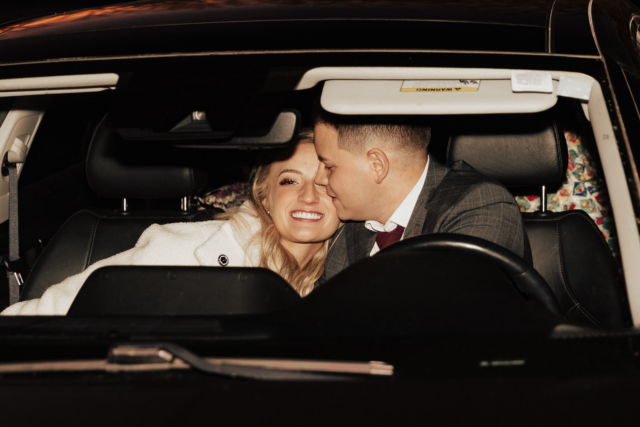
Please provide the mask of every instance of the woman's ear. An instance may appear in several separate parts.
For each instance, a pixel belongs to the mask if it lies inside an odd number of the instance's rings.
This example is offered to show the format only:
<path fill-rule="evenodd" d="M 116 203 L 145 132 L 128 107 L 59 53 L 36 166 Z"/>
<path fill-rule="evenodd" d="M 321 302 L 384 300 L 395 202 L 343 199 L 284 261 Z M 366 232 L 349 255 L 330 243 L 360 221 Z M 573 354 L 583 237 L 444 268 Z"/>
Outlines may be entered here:
<path fill-rule="evenodd" d="M 389 164 L 389 160 L 385 152 L 378 148 L 371 148 L 366 154 L 367 159 L 370 165 L 376 184 L 381 184 L 387 176 L 389 172 L 390 165 Z"/>

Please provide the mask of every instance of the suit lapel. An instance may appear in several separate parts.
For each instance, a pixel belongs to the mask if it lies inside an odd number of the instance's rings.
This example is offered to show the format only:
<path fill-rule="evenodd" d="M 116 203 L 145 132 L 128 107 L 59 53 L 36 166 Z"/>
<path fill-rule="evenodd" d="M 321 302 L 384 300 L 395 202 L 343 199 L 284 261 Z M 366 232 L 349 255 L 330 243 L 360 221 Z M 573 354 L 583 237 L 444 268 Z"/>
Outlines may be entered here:
<path fill-rule="evenodd" d="M 368 257 L 376 238 L 376 234 L 365 228 L 364 222 L 348 222 L 342 228 L 338 229 L 332 240 L 327 258 L 325 262 L 325 270 L 322 277 L 319 281 L 320 284 L 342 271 L 343 269 L 361 259 Z"/>
<path fill-rule="evenodd" d="M 428 213 L 427 208 L 427 204 L 432 193 L 438 187 L 449 170 L 450 169 L 436 161 L 433 156 L 429 156 L 429 165 L 426 180 L 420 195 L 416 203 L 408 225 L 405 231 L 403 239 L 421 235 Z"/>
<path fill-rule="evenodd" d="M 376 237 L 376 233 L 369 230 L 365 227 L 364 222 L 353 222 L 345 225 L 345 234 L 347 246 L 347 252 L 350 265 L 363 258 L 368 257 L 373 247 Z"/>

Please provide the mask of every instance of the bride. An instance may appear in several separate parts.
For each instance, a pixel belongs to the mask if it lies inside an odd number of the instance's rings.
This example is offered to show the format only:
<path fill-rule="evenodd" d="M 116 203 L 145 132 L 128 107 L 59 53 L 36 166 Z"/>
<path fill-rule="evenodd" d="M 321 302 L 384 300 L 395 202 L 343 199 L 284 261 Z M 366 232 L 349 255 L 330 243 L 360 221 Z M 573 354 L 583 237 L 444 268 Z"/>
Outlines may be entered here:
<path fill-rule="evenodd" d="M 315 184 L 314 180 L 319 164 L 311 131 L 301 133 L 295 146 L 271 152 L 252 171 L 252 191 L 250 197 L 236 212 L 221 215 L 212 221 L 190 223 L 154 224 L 144 231 L 134 248 L 93 264 L 82 273 L 72 276 L 48 289 L 41 298 L 17 303 L 4 310 L 1 315 L 65 315 L 88 276 L 96 269 L 109 265 L 231 266 L 266 267 L 280 274 L 302 296 L 308 295 L 313 289 L 315 281 L 322 275 L 330 239 L 340 224 L 334 205 L 323 187 Z"/>

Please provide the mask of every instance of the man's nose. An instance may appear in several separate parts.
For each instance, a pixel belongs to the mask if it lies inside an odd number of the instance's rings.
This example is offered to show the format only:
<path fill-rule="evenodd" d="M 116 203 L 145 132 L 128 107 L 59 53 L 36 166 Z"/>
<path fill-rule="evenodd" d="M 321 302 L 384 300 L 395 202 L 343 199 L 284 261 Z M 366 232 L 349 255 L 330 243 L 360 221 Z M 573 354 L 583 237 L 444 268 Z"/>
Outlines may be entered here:
<path fill-rule="evenodd" d="M 315 184 L 323 186 L 327 186 L 328 185 L 328 181 L 326 167 L 325 169 L 324 163 L 320 162 L 315 178 Z"/>
<path fill-rule="evenodd" d="M 319 195 L 315 183 L 311 182 L 305 184 L 300 195 L 299 200 L 307 204 L 315 204 L 319 202 Z"/>

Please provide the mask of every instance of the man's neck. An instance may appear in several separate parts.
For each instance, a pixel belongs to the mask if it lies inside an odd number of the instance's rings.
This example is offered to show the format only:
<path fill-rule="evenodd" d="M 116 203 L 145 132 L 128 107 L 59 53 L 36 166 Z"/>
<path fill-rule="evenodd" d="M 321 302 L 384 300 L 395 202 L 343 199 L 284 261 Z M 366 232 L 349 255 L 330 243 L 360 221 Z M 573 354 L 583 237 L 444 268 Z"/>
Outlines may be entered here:
<path fill-rule="evenodd" d="M 386 188 L 386 196 L 382 201 L 383 210 L 378 217 L 373 219 L 383 224 L 386 224 L 408 196 L 419 181 L 427 166 L 428 156 L 424 163 L 407 170 L 391 185 Z"/>

